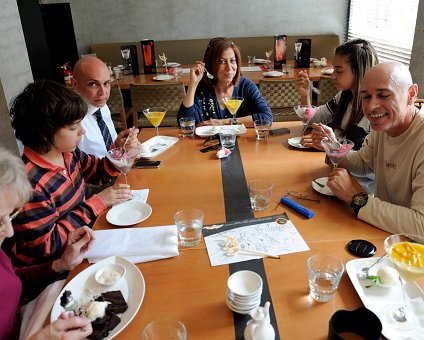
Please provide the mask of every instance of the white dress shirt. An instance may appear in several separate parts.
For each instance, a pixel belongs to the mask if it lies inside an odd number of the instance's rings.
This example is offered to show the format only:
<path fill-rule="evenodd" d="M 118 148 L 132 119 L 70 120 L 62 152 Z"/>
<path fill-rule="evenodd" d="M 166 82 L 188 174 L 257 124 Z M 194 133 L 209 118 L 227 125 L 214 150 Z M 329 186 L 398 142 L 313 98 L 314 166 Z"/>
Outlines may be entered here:
<path fill-rule="evenodd" d="M 85 130 L 85 134 L 80 141 L 79 148 L 86 153 L 94 155 L 99 158 L 103 158 L 107 152 L 103 137 L 94 114 L 99 108 L 88 104 L 88 110 L 86 115 L 81 122 L 83 127 Z M 113 141 L 115 141 L 117 137 L 117 133 L 114 126 L 111 116 L 110 111 L 107 104 L 100 108 L 101 110 L 102 117 L 106 124 L 108 128 L 111 135 Z"/>

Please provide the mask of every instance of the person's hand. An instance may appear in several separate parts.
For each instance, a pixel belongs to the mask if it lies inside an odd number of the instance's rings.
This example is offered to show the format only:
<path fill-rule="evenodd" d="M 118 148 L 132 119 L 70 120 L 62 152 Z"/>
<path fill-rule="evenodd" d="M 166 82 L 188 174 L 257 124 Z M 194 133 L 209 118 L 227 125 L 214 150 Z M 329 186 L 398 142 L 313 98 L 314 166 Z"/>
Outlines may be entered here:
<path fill-rule="evenodd" d="M 328 136 L 333 139 L 337 139 L 332 129 L 329 127 L 323 124 L 319 123 L 315 123 L 311 125 L 312 130 L 311 131 L 311 137 L 312 141 L 310 146 L 311 146 L 319 150 L 324 150 L 321 144 L 321 140 L 327 137 Z"/>
<path fill-rule="evenodd" d="M 306 71 L 300 71 L 298 75 L 295 80 L 296 86 L 296 88 L 298 92 L 301 97 L 309 97 L 310 93 L 310 82 L 308 78 L 308 75 Z"/>
<path fill-rule="evenodd" d="M 139 129 L 137 128 L 130 128 L 128 129 L 120 132 L 115 142 L 116 147 L 119 148 L 123 147 L 128 136 L 129 136 L 128 143 L 127 141 L 126 148 L 127 150 L 132 149 L 140 149 L 140 142 L 138 141 L 138 137 Z"/>
<path fill-rule="evenodd" d="M 195 86 L 197 86 L 202 79 L 205 71 L 204 64 L 203 62 L 197 61 L 195 66 L 190 69 L 190 85 Z"/>
<path fill-rule="evenodd" d="M 53 270 L 59 273 L 66 271 L 72 270 L 83 261 L 85 253 L 90 249 L 95 239 L 93 231 L 87 226 L 83 226 L 69 233 L 65 249 L 60 259 L 54 261 L 52 265 Z"/>
<path fill-rule="evenodd" d="M 129 200 L 132 198 L 132 193 L 129 185 L 121 183 L 122 184 L 116 184 L 107 188 L 103 190 L 97 194 L 106 206 L 109 207 L 115 204 Z"/>
<path fill-rule="evenodd" d="M 305 147 L 313 147 L 313 142 L 312 135 L 310 134 L 303 134 L 299 143 Z"/>
<path fill-rule="evenodd" d="M 341 168 L 334 168 L 330 174 L 327 183 L 328 186 L 337 197 L 341 200 L 349 204 L 351 203 L 353 196 L 361 192 L 366 192 L 356 179 L 345 169 Z"/>
<path fill-rule="evenodd" d="M 41 340 L 48 339 L 52 340 L 57 339 L 67 340 L 80 339 L 84 339 L 88 337 L 93 331 L 91 323 L 89 319 L 83 316 L 82 317 L 76 316 L 71 312 L 67 312 L 60 315 L 58 320 L 46 326 L 42 329 L 31 336 L 29 340 Z"/>

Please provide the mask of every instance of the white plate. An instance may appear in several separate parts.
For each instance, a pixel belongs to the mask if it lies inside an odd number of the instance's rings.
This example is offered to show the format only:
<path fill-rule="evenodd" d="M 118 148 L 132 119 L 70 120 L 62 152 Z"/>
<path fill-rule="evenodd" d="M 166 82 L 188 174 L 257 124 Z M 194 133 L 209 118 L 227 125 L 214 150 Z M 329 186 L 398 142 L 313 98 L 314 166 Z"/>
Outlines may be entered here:
<path fill-rule="evenodd" d="M 169 67 L 177 67 L 181 66 L 181 64 L 176 62 L 170 62 L 166 63 L 166 66 Z"/>
<path fill-rule="evenodd" d="M 259 59 L 254 59 L 254 61 L 252 62 L 259 64 L 265 64 L 269 62 L 267 61 L 269 60 L 263 59 L 257 58 Z"/>
<path fill-rule="evenodd" d="M 77 301 L 87 296 L 96 296 L 103 292 L 114 290 L 120 290 L 128 305 L 127 311 L 120 315 L 121 321 L 110 333 L 107 339 L 111 339 L 121 332 L 132 320 L 137 313 L 143 301 L 145 292 L 145 283 L 143 275 L 135 265 L 123 258 L 115 256 L 103 260 L 87 268 L 72 279 L 62 290 L 52 308 L 50 322 L 54 322 L 64 310 L 60 304 L 60 298 L 65 290 L 71 291 L 72 295 Z M 114 263 L 122 264 L 126 270 L 126 276 L 116 284 L 113 288 L 100 285 L 95 280 L 94 275 L 101 267 Z"/>
<path fill-rule="evenodd" d="M 301 149 L 309 149 L 309 147 L 303 146 L 301 143 L 300 145 L 301 137 L 293 137 L 288 139 L 288 144 L 293 147 Z"/>
<path fill-rule="evenodd" d="M 162 74 L 164 75 L 160 75 L 153 77 L 153 80 L 159 81 L 163 81 L 170 80 L 174 78 L 174 76 L 170 75 Z"/>
<path fill-rule="evenodd" d="M 368 258 L 352 260 L 346 263 L 346 271 L 364 305 L 378 316 L 383 326 L 382 334 L 389 339 L 421 339 L 424 331 L 424 293 L 420 287 L 415 283 L 407 283 L 404 285 L 406 294 L 407 306 L 407 310 L 416 321 L 415 327 L 411 330 L 407 331 L 399 329 L 393 326 L 391 322 L 387 320 L 383 312 L 385 307 L 392 304 L 398 304 L 402 299 L 402 293 L 400 283 L 390 288 L 385 288 L 372 285 L 370 288 L 364 288 L 370 285 L 368 281 L 358 279 L 357 273 L 364 267 L 373 264 L 378 258 Z M 390 261 L 385 261 L 385 264 L 393 267 Z"/>
<path fill-rule="evenodd" d="M 179 139 L 177 137 L 161 136 L 155 136 L 141 144 L 141 150 L 143 150 L 148 147 L 149 151 L 144 152 L 140 152 L 139 157 L 144 159 L 153 158 L 159 155 L 176 143 Z"/>
<path fill-rule="evenodd" d="M 197 127 L 195 131 L 196 135 L 200 137 L 209 137 L 214 135 L 218 133 L 223 130 L 228 130 L 235 129 L 237 133 L 237 135 L 240 135 L 246 133 L 246 128 L 244 124 L 240 125 L 232 125 L 212 126 L 205 126 Z"/>
<path fill-rule="evenodd" d="M 318 184 L 313 181 L 311 182 L 312 184 L 313 189 L 322 194 L 330 196 L 335 196 L 331 189 L 327 186 L 328 177 L 323 177 L 315 180 L 316 181 L 321 184 L 325 186 L 323 187 L 319 186 Z"/>
<path fill-rule="evenodd" d="M 141 202 L 137 201 L 130 201 L 117 205 L 113 206 L 108 212 L 106 216 L 106 220 L 110 223 L 119 226 L 124 226 L 133 225 L 141 222 L 145 220 L 150 216 L 152 212 L 152 208 L 146 203 Z"/>
<path fill-rule="evenodd" d="M 269 72 L 265 72 L 262 74 L 266 77 L 280 77 L 284 75 L 284 73 L 277 71 L 267 71 Z"/>

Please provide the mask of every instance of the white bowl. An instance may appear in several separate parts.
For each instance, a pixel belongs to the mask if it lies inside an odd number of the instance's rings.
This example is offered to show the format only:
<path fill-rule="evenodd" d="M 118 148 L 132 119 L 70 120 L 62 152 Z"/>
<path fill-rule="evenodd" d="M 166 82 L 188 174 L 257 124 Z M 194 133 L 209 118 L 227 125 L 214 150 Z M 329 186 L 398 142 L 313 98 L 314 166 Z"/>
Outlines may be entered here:
<path fill-rule="evenodd" d="M 95 275 L 95 279 L 98 284 L 105 286 L 110 286 L 114 285 L 118 282 L 125 276 L 126 272 L 126 271 L 125 267 L 119 264 L 115 263 L 116 264 L 109 264 L 103 267 L 96 271 Z"/>
<path fill-rule="evenodd" d="M 229 278 L 227 282 L 227 286 L 235 296 L 245 296 L 243 297 L 255 295 L 262 291 L 263 284 L 262 279 L 258 274 L 252 271 L 244 270 L 233 273 Z"/>
<path fill-rule="evenodd" d="M 392 287 L 398 283 L 399 281 L 399 275 L 398 271 L 394 268 L 390 266 L 386 265 L 376 265 L 369 269 L 368 276 L 379 276 L 381 280 L 381 283 L 374 282 L 373 280 L 369 280 L 375 283 L 375 285 L 379 287 L 388 288 Z"/>

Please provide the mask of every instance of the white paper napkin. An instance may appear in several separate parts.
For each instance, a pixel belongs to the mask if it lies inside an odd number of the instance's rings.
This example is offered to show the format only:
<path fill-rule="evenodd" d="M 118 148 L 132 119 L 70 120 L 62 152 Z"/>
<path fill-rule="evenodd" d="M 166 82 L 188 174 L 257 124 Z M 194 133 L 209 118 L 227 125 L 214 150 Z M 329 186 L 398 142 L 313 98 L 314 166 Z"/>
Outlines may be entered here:
<path fill-rule="evenodd" d="M 149 189 L 143 189 L 139 190 L 132 190 L 132 194 L 133 196 L 131 199 L 131 200 L 118 203 L 113 206 L 116 206 L 120 204 L 125 203 L 132 201 L 139 201 L 145 203 L 146 203 L 149 193 Z M 112 208 L 113 210 L 113 207 Z"/>
<path fill-rule="evenodd" d="M 95 241 L 92 248 L 86 253 L 86 257 L 90 263 L 95 263 L 111 256 L 120 256 L 125 258 L 133 263 L 138 263 L 145 262 L 177 256 L 179 254 L 178 249 L 178 241 L 177 228 L 174 224 L 168 226 L 164 226 L 144 228 L 125 228 L 106 230 L 102 230 L 94 231 Z"/>
<path fill-rule="evenodd" d="M 251 72 L 260 71 L 263 69 L 259 66 L 250 66 L 246 67 L 242 67 L 239 69 L 243 72 Z"/>

